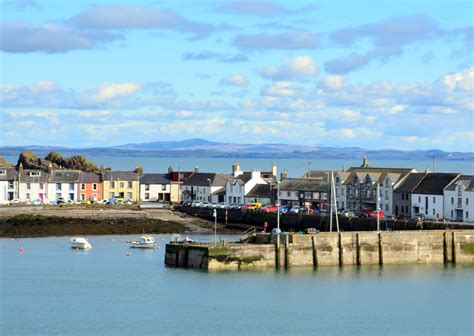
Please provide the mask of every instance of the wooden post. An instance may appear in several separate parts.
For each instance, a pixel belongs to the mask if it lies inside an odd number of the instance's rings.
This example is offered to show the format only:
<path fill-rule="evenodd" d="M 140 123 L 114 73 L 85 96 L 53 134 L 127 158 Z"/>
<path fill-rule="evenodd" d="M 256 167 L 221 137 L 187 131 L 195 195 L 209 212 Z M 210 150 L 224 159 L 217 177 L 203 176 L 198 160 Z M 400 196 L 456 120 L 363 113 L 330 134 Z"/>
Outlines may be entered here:
<path fill-rule="evenodd" d="M 312 246 L 313 262 L 313 267 L 317 267 L 318 265 L 317 247 L 316 244 L 316 237 L 313 235 L 311 238 L 312 242 Z"/>
<path fill-rule="evenodd" d="M 453 230 L 452 235 L 452 263 L 456 264 L 456 244 L 455 233 Z"/>
<path fill-rule="evenodd" d="M 289 262 L 289 235 L 285 235 L 285 268 L 288 268 L 290 263 Z"/>
<path fill-rule="evenodd" d="M 446 264 L 450 261 L 448 259 L 447 242 L 447 231 L 443 232 L 443 260 L 444 264 Z"/>
<path fill-rule="evenodd" d="M 342 234 L 340 231 L 338 234 L 338 241 L 339 259 L 339 265 L 342 266 L 343 264 L 343 255 L 342 238 Z"/>
<path fill-rule="evenodd" d="M 277 234 L 275 236 L 276 239 L 275 244 L 275 268 L 278 269 L 280 268 L 280 236 L 281 235 Z"/>
<path fill-rule="evenodd" d="M 378 241 L 379 257 L 379 264 L 382 265 L 383 263 L 383 255 L 382 238 L 382 234 L 380 231 L 378 234 Z"/>
<path fill-rule="evenodd" d="M 356 235 L 356 263 L 357 265 L 361 265 L 361 261 L 360 246 L 360 233 L 357 232 Z"/>

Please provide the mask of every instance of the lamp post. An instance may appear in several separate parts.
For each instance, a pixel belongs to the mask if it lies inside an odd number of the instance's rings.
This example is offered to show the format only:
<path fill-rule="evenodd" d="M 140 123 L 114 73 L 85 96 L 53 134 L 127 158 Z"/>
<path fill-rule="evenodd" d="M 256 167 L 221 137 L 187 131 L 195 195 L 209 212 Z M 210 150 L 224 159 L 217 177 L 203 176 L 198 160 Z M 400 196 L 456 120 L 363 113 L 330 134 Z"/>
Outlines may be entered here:
<path fill-rule="evenodd" d="M 281 232 L 280 227 L 280 194 L 279 196 L 280 190 L 280 182 L 277 177 L 276 181 L 277 185 L 277 230 L 279 234 Z"/>
<path fill-rule="evenodd" d="M 216 247 L 217 243 L 217 211 L 215 208 L 213 211 L 213 215 L 215 219 L 215 239 L 214 244 Z"/>
<path fill-rule="evenodd" d="M 211 182 L 212 182 L 210 178 L 207 178 L 207 180 L 209 183 L 209 189 L 210 187 L 209 192 L 209 194 L 208 201 L 211 202 Z"/>

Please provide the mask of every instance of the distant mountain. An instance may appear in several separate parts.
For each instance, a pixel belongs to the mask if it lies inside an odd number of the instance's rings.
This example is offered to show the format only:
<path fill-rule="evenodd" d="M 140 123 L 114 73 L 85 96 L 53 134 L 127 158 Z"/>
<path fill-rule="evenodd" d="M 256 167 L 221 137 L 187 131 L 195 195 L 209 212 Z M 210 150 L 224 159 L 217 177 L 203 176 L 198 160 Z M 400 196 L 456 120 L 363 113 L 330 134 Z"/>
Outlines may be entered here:
<path fill-rule="evenodd" d="M 420 150 L 408 151 L 389 149 L 368 150 L 356 147 L 322 147 L 307 145 L 270 144 L 242 144 L 214 142 L 196 138 L 182 141 L 162 141 L 142 143 L 132 143 L 118 146 L 86 148 L 71 148 L 51 146 L 12 146 L 0 147 L 0 156 L 18 156 L 22 151 L 29 150 L 40 156 L 44 156 L 53 151 L 69 156 L 79 155 L 86 156 L 128 156 L 135 157 L 139 156 L 168 157 L 219 157 L 248 158 L 297 158 L 338 159 L 359 159 L 366 155 L 373 159 L 407 159 L 426 160 L 434 158 L 438 160 L 474 160 L 474 152 L 447 152 L 435 149 L 431 150 Z"/>

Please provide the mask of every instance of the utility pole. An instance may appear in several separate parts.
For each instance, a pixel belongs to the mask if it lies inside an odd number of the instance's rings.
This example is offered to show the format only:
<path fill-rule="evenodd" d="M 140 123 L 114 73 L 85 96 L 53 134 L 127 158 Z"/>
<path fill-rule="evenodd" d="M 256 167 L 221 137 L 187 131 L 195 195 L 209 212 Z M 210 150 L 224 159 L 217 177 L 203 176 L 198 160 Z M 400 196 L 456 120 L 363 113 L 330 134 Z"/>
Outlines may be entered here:
<path fill-rule="evenodd" d="M 380 201 L 379 192 L 379 184 L 380 183 L 376 182 L 377 183 L 376 190 L 376 201 L 377 219 L 377 232 L 380 232 L 380 220 L 379 205 Z"/>

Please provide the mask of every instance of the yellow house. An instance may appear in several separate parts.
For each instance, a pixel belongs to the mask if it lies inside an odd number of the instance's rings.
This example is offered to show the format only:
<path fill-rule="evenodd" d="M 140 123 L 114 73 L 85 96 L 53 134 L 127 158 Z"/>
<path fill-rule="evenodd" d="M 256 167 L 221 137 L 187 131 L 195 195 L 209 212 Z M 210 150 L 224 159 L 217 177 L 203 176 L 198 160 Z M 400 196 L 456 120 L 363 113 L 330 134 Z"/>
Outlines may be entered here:
<path fill-rule="evenodd" d="M 122 197 L 128 199 L 130 199 L 135 202 L 139 201 L 139 176 L 136 172 L 130 171 L 106 171 L 103 181 L 103 199 L 109 199 L 115 197 Z"/>

